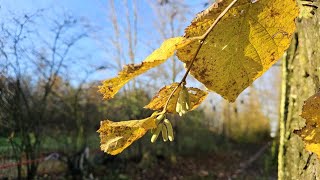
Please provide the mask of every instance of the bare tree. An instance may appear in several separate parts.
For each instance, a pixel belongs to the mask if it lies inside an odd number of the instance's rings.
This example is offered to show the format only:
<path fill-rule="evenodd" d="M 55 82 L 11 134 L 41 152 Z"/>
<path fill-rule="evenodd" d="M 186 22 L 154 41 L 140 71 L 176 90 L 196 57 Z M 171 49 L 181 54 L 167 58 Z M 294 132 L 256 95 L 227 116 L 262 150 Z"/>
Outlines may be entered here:
<path fill-rule="evenodd" d="M 136 63 L 136 54 L 138 39 L 138 29 L 137 31 L 138 23 L 138 9 L 136 1 L 124 1 L 118 2 L 114 0 L 108 0 L 107 5 L 103 4 L 102 6 L 106 6 L 107 10 L 106 20 L 108 24 L 111 24 L 110 29 L 104 30 L 109 32 L 106 39 L 97 38 L 98 43 L 103 47 L 108 54 L 108 63 L 114 69 L 118 71 L 122 69 L 125 64 Z M 134 80 L 123 88 L 124 94 L 128 91 L 136 89 L 136 80 Z M 122 3 L 123 10 L 125 13 L 118 12 L 116 8 L 115 3 Z"/>
<path fill-rule="evenodd" d="M 42 18 L 42 10 L 32 14 L 26 14 L 22 17 L 12 14 L 12 20 L 8 22 L 2 22 L 1 35 L 1 49 L 3 61 L 0 64 L 2 74 L 1 83 L 1 95 L 5 94 L 1 99 L 1 106 L 6 108 L 1 108 L 0 123 L 6 125 L 7 131 L 11 134 L 10 139 L 12 148 L 15 153 L 15 158 L 19 163 L 24 158 L 32 163 L 27 165 L 28 179 L 32 179 L 36 174 L 38 162 L 33 160 L 37 159 L 40 155 L 41 143 L 45 130 L 42 125 L 50 116 L 48 109 L 50 105 L 50 99 L 53 93 L 54 86 L 61 75 L 68 76 L 68 71 L 70 66 L 76 57 L 69 56 L 71 50 L 83 39 L 87 37 L 86 33 L 78 30 L 79 22 L 75 19 L 67 15 L 62 19 L 55 19 L 46 22 L 50 30 L 43 36 L 42 32 L 35 27 L 40 25 L 36 23 Z M 21 167 L 18 165 L 18 178 L 21 178 Z"/>
<path fill-rule="evenodd" d="M 175 1 L 169 1 L 149 2 L 150 6 L 153 10 L 154 13 L 157 18 L 154 24 L 155 29 L 161 38 L 156 40 L 160 41 L 173 37 L 180 36 L 183 34 L 183 30 L 186 25 L 185 23 L 187 14 L 190 14 L 190 7 L 183 1 L 179 1 L 173 0 Z M 157 69 L 158 73 L 150 73 L 150 76 L 155 79 L 159 77 L 159 75 L 164 76 L 164 79 L 169 80 L 165 83 L 171 82 L 175 82 L 178 76 L 184 69 L 182 63 L 178 62 L 178 59 L 174 56 L 170 58 L 171 62 L 163 65 Z M 155 74 L 157 76 L 151 76 Z"/>

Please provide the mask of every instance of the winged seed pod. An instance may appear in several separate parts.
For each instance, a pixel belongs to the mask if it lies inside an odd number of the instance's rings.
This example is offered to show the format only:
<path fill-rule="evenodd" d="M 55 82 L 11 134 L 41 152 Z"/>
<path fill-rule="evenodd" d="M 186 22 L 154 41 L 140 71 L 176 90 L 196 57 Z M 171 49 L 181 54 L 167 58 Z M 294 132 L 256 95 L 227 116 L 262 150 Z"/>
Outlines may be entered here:
<path fill-rule="evenodd" d="M 173 129 L 172 126 L 171 122 L 167 119 L 164 120 L 164 125 L 166 126 L 168 133 L 167 131 L 168 137 L 168 139 L 171 141 L 175 140 L 174 139 Z"/>
<path fill-rule="evenodd" d="M 163 126 L 162 122 L 161 124 L 158 125 L 156 129 L 151 138 L 151 142 L 154 143 L 157 139 L 159 135 L 162 130 Z"/>
<path fill-rule="evenodd" d="M 182 105 L 179 101 L 178 99 L 176 106 L 176 111 L 181 117 L 182 115 Z"/>
<path fill-rule="evenodd" d="M 167 128 L 165 124 L 163 124 L 162 131 L 162 135 L 164 143 L 165 142 L 168 140 L 168 135 Z"/>
<path fill-rule="evenodd" d="M 190 103 L 189 94 L 187 88 L 183 85 L 182 89 L 179 94 L 178 100 L 176 106 L 176 111 L 181 117 L 184 113 L 185 115 L 190 109 Z"/>
<path fill-rule="evenodd" d="M 165 115 L 166 114 L 161 114 L 156 118 L 156 122 L 155 120 L 156 124 L 158 124 L 164 119 Z"/>

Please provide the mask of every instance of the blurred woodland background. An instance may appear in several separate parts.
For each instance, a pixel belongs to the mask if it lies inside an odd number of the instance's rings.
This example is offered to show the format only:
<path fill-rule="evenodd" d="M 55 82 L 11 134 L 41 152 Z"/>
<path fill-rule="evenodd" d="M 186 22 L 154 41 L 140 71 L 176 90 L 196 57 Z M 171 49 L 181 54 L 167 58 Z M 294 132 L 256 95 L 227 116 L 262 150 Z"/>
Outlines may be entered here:
<path fill-rule="evenodd" d="M 158 68 L 152 70 L 145 76 L 139 77 L 129 84 L 112 100 L 104 101 L 96 89 L 102 80 L 113 76 L 127 63 L 139 63 L 165 39 L 181 35 L 196 13 L 208 7 L 213 1 L 163 0 L 145 1 L 136 0 L 74 1 L 62 2 L 48 1 L 36 2 L 34 1 L 0 1 L 0 86 L 0 179 L 32 179 L 36 178 L 69 179 L 224 179 L 232 178 L 239 179 L 277 179 L 278 112 L 279 108 L 281 80 L 281 62 L 273 66 L 267 73 L 241 94 L 236 103 L 229 103 L 214 93 L 210 94 L 205 103 L 196 110 L 182 117 L 176 116 L 170 117 L 174 125 L 175 141 L 169 144 L 158 140 L 155 144 L 150 143 L 151 134 L 143 137 L 118 156 L 112 156 L 101 152 L 97 130 L 101 120 L 108 119 L 115 121 L 130 119 L 139 119 L 149 116 L 152 112 L 143 108 L 161 86 L 180 80 L 184 70 L 183 64 L 174 57 Z M 188 86 L 205 88 L 189 77 Z"/>

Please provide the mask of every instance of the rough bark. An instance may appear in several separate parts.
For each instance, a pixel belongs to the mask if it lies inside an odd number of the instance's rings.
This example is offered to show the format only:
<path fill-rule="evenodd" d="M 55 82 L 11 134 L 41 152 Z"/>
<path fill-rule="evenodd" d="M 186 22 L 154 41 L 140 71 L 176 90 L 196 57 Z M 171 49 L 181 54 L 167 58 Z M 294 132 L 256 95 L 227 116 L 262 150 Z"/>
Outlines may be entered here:
<path fill-rule="evenodd" d="M 319 81 L 320 75 L 320 11 L 318 10 L 312 18 L 298 20 L 297 25 L 297 32 L 289 49 L 283 60 L 283 80 L 281 105 L 280 114 L 280 138 L 279 161 L 279 179 L 304 179 L 308 180 L 315 179 L 320 179 L 320 161 L 316 155 L 305 150 L 304 148 L 304 144 L 300 137 L 293 133 L 293 130 L 302 128 L 305 124 L 305 120 L 300 117 L 303 103 L 309 97 L 320 90 L 320 85 Z M 315 5 L 319 6 L 319 2 Z"/>

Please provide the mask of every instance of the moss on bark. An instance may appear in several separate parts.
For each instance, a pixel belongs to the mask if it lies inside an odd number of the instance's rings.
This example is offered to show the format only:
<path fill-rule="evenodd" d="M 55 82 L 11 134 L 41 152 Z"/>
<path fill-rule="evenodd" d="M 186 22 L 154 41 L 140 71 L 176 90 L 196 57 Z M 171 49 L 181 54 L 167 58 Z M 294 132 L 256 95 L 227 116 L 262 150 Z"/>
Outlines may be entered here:
<path fill-rule="evenodd" d="M 289 49 L 283 61 L 284 69 L 283 78 L 283 88 L 281 108 L 280 125 L 280 136 L 279 163 L 279 179 L 320 179 L 320 162 L 316 155 L 304 150 L 304 143 L 298 136 L 293 133 L 293 130 L 302 128 L 305 124 L 305 120 L 300 117 L 303 103 L 309 97 L 320 90 L 320 85 L 319 81 L 320 75 L 320 11 L 318 10 L 312 18 L 298 20 L 297 25 L 297 32 Z M 319 2 L 315 5 L 319 6 Z"/>

